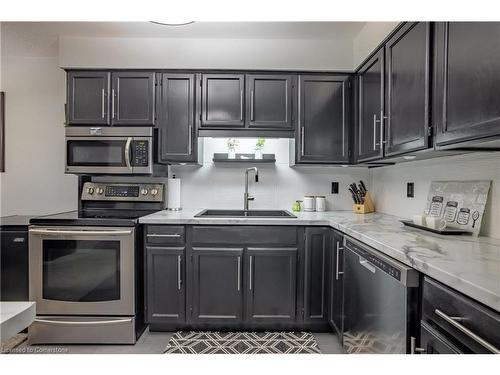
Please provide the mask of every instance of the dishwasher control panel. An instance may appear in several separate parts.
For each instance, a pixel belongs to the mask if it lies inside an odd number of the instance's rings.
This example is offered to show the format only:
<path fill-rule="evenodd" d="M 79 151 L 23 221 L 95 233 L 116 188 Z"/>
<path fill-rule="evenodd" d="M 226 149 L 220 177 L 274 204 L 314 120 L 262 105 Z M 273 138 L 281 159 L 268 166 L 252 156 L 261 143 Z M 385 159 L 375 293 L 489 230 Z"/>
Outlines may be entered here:
<path fill-rule="evenodd" d="M 395 279 L 401 282 L 401 271 L 399 268 L 392 265 L 380 257 L 376 256 L 362 247 L 348 240 L 347 239 L 346 244 L 347 248 L 366 260 L 370 263 L 378 268 Z"/>

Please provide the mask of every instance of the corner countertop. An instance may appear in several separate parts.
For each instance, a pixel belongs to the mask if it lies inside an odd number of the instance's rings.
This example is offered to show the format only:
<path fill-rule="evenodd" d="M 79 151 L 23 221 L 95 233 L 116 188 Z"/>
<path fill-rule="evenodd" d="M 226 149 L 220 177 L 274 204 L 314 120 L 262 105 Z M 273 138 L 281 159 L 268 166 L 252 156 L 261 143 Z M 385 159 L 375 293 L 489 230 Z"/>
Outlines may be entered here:
<path fill-rule="evenodd" d="M 32 324 L 35 318 L 35 302 L 6 302 L 2 301 L 0 304 L 0 342 L 4 342 L 6 341 Z"/>
<path fill-rule="evenodd" d="M 444 236 L 405 226 L 400 222 L 401 218 L 387 214 L 375 213 L 362 215 L 347 211 L 307 212 L 294 213 L 298 218 L 200 218 L 194 217 L 201 209 L 172 212 L 165 210 L 140 218 L 139 222 L 146 224 L 187 224 L 210 225 L 280 225 L 329 226 L 363 242 L 389 256 L 496 310 L 500 313 L 500 240 L 487 237 L 474 237 L 462 235 Z"/>

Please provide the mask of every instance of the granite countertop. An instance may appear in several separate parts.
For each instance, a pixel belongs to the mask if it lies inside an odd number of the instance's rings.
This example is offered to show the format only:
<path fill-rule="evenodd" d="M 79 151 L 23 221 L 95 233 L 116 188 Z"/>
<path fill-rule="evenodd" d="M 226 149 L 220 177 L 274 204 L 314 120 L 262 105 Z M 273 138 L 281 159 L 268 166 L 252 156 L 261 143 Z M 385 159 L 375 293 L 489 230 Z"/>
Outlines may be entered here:
<path fill-rule="evenodd" d="M 0 304 L 0 342 L 4 342 L 31 325 L 35 318 L 35 302 L 6 302 L 2 301 Z"/>
<path fill-rule="evenodd" d="M 462 235 L 444 236 L 409 227 L 404 227 L 399 217 L 378 213 L 361 215 L 348 211 L 306 212 L 296 213 L 297 218 L 197 218 L 193 216 L 203 209 L 183 210 L 179 212 L 162 211 L 140 218 L 140 223 L 151 224 L 259 225 L 296 225 L 329 226 L 339 230 L 350 236 L 427 275 L 500 312 L 500 240 L 487 237 L 474 237 Z"/>

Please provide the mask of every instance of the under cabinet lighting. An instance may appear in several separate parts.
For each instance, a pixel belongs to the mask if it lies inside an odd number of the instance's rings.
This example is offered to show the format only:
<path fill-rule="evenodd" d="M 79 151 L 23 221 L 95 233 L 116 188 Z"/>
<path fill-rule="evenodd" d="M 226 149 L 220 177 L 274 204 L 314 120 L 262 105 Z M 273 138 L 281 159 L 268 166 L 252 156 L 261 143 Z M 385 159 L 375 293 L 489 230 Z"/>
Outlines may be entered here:
<path fill-rule="evenodd" d="M 183 26 L 191 24 L 195 22 L 196 21 L 185 21 L 187 20 L 180 21 L 176 21 L 170 20 L 168 21 L 150 21 L 150 23 L 151 23 L 164 26 Z"/>
<path fill-rule="evenodd" d="M 408 160 L 412 160 L 416 159 L 416 155 L 406 155 L 402 157 L 404 158 L 402 159 Z"/>

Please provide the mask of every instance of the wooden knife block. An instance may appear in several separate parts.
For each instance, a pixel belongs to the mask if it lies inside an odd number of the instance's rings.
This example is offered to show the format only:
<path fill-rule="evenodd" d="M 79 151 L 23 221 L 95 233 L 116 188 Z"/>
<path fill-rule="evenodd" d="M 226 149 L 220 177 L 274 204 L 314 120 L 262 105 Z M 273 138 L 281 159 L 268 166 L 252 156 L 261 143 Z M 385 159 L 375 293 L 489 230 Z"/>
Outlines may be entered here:
<path fill-rule="evenodd" d="M 366 193 L 363 204 L 354 204 L 353 207 L 353 211 L 356 213 L 361 214 L 365 214 L 375 212 L 375 207 L 369 193 Z"/>

